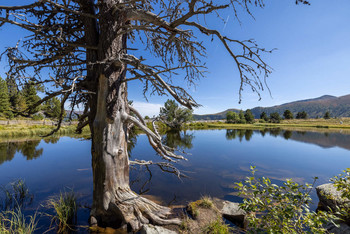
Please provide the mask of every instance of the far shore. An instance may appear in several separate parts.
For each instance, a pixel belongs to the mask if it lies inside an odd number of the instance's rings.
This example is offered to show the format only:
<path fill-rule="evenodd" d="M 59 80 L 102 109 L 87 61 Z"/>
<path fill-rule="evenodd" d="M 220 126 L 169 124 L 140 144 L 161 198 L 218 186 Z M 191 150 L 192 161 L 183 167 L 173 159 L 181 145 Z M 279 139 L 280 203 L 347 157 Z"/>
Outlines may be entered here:
<path fill-rule="evenodd" d="M 347 134 L 350 134 L 350 118 L 340 118 L 334 119 L 303 119 L 283 120 L 279 123 L 269 123 L 256 119 L 253 124 L 234 124 L 226 123 L 225 120 L 205 121 L 193 121 L 183 125 L 183 129 L 201 130 L 210 129 L 243 129 L 262 130 L 268 128 L 279 128 L 283 130 L 300 131 L 335 132 Z M 0 120 L 0 138 L 36 137 L 42 137 L 50 133 L 56 126 L 57 122 L 49 119 L 36 121 L 32 120 L 20 119 L 18 120 Z M 60 130 L 54 135 L 59 136 L 76 134 L 75 131 L 77 124 L 76 120 L 71 122 L 63 122 Z M 83 136 L 89 135 L 89 128 L 85 127 L 83 131 Z M 167 129 L 164 124 L 160 124 L 162 133 L 169 129 Z"/>

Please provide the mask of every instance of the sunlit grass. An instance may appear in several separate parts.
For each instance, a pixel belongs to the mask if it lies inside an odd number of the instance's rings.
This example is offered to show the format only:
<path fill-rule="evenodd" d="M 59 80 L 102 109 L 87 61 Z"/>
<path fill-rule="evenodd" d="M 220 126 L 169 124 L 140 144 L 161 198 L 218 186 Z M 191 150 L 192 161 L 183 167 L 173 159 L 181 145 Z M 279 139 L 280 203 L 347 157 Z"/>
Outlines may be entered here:
<path fill-rule="evenodd" d="M 24 216 L 20 208 L 16 208 L 15 210 L 11 211 L 5 211 L 1 213 L 0 214 L 0 233 L 3 234 L 30 234 L 35 232 L 37 225 L 36 213 L 32 216 Z"/>
<path fill-rule="evenodd" d="M 52 198 L 48 200 L 46 205 L 44 206 L 47 208 L 53 208 L 54 212 L 54 214 L 52 215 L 48 215 L 51 219 L 51 226 L 54 225 L 57 229 L 57 233 L 64 233 L 70 230 L 73 230 L 73 226 L 76 224 L 77 216 L 77 207 L 76 196 L 73 191 L 69 191 L 71 192 L 66 192 L 62 193 L 57 197 Z"/>

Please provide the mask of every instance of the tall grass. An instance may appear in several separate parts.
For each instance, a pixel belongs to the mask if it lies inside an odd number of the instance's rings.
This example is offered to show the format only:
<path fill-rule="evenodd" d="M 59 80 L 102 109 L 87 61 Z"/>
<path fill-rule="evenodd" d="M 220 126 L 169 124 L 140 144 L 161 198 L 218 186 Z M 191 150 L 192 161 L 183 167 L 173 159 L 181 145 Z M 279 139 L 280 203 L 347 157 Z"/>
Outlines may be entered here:
<path fill-rule="evenodd" d="M 73 228 L 76 223 L 77 219 L 77 206 L 76 197 L 73 191 L 69 191 L 71 192 L 66 192 L 62 193 L 57 197 L 52 198 L 47 201 L 46 209 L 47 208 L 53 208 L 54 210 L 55 215 L 49 215 L 51 218 L 51 226 L 54 225 L 57 229 L 57 233 L 65 233 L 71 231 L 69 230 L 74 230 Z"/>
<path fill-rule="evenodd" d="M 28 205 L 33 201 L 33 196 L 30 192 L 23 180 L 20 179 L 0 188 L 0 209 L 2 210 L 0 213 L 0 233 L 5 234 L 9 233 L 10 234 L 16 233 L 21 234 L 29 234 L 33 233 L 36 229 L 37 222 L 36 219 L 36 213 L 32 216 L 24 216 L 21 209 L 26 205 Z"/>
<path fill-rule="evenodd" d="M 22 214 L 21 208 L 17 208 L 13 211 L 5 211 L 1 213 L 0 214 L 0 233 L 3 234 L 30 234 L 35 232 L 37 224 L 36 215 L 35 213 L 33 216 L 27 216 L 27 217 Z"/>
<path fill-rule="evenodd" d="M 7 186 L 0 187 L 0 209 L 5 210 L 19 208 L 23 207 L 32 203 L 33 197 L 25 183 L 24 180 L 20 179 L 5 185 Z"/>

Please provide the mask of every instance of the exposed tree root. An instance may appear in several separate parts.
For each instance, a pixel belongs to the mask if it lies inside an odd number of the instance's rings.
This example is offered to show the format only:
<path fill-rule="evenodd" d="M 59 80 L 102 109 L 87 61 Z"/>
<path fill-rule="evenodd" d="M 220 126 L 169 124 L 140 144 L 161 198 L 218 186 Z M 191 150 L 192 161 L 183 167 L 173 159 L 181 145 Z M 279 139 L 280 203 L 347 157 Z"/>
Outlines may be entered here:
<path fill-rule="evenodd" d="M 139 230 L 143 224 L 153 223 L 151 224 L 159 225 L 176 224 L 178 225 L 182 222 L 176 218 L 170 219 L 168 218 L 171 213 L 171 209 L 157 204 L 151 201 L 136 194 L 130 190 L 126 191 L 117 191 L 115 198 L 116 200 L 116 204 L 118 208 L 122 214 L 125 220 L 124 221 L 131 227 L 133 231 Z"/>

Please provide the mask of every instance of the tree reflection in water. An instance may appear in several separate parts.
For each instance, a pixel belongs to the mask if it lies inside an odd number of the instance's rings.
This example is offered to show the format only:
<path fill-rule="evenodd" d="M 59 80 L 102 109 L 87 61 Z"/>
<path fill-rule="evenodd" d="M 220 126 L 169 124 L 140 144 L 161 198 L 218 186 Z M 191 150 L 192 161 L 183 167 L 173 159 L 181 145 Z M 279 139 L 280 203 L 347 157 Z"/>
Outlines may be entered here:
<path fill-rule="evenodd" d="M 251 140 L 253 134 L 253 130 L 249 129 L 227 129 L 226 132 L 226 138 L 227 140 L 231 140 L 236 139 L 237 136 L 241 142 L 242 141 L 244 136 L 246 141 L 250 141 L 250 138 Z"/>
<path fill-rule="evenodd" d="M 185 131 L 171 130 L 172 131 L 168 131 L 163 135 L 162 139 L 162 143 L 173 149 L 174 151 L 185 152 L 186 152 L 187 149 L 191 149 L 193 146 L 192 142 L 195 137 L 194 137 L 193 133 L 189 133 Z M 150 187 L 150 183 L 152 178 L 152 172 L 149 166 L 145 165 L 140 167 L 138 165 L 135 169 L 139 169 L 139 170 L 135 179 L 130 182 L 131 185 L 135 185 L 138 189 L 137 188 L 139 195 L 145 194 L 149 191 Z M 134 144 L 131 144 L 130 147 L 133 148 Z"/>
<path fill-rule="evenodd" d="M 169 147 L 174 149 L 175 150 L 179 150 L 183 151 L 184 150 L 193 148 L 192 141 L 194 138 L 194 136 L 192 132 L 191 134 L 185 131 L 181 131 L 171 130 L 166 132 L 162 139 L 163 144 L 167 145 Z"/>
<path fill-rule="evenodd" d="M 39 139 L 37 140 L 26 140 L 18 141 L 4 142 L 0 143 L 0 165 L 6 161 L 11 161 L 14 157 L 17 152 L 21 154 L 28 160 L 36 159 L 36 158 L 40 157 L 43 153 L 43 148 L 38 148 L 39 143 L 40 145 L 41 140 Z M 47 138 L 43 140 L 47 143 L 53 143 L 53 144 L 57 142 L 59 138 Z"/>

